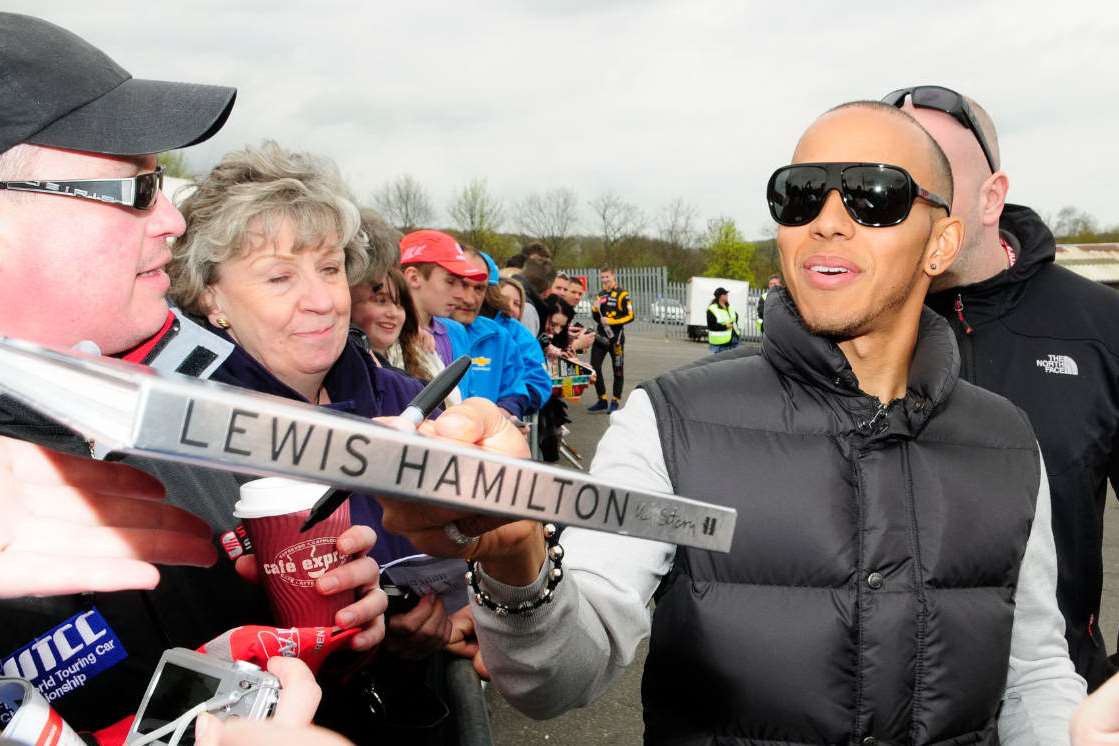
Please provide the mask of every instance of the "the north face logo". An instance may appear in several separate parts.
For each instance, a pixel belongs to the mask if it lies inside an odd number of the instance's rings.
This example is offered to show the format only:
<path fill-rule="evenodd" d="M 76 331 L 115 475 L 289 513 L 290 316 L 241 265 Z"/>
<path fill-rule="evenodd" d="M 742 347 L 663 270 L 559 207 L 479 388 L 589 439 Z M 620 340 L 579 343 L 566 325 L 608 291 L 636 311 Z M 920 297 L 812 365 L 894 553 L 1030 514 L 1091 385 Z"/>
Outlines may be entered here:
<path fill-rule="evenodd" d="M 1042 368 L 1045 372 L 1053 374 L 1078 375 L 1078 367 L 1075 361 L 1069 356 L 1051 354 L 1045 359 L 1040 359 L 1036 361 L 1037 367 Z"/>

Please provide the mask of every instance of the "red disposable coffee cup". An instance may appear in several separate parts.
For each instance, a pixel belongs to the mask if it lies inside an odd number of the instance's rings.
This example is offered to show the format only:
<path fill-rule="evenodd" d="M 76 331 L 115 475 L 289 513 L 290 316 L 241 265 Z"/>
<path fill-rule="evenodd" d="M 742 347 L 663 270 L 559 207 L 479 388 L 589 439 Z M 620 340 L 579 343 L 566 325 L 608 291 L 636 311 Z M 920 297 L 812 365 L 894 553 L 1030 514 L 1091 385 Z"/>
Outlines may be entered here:
<path fill-rule="evenodd" d="M 337 537 L 351 526 L 349 506 L 346 502 L 330 516 L 302 534 L 300 530 L 314 504 L 329 488 L 323 485 L 279 478 L 265 478 L 242 484 L 234 515 L 243 520 L 252 541 L 261 579 L 265 586 L 276 620 L 280 626 L 294 627 L 333 626 L 336 613 L 355 601 L 352 591 L 323 596 L 316 588 L 315 581 L 325 573 L 349 560 L 350 555 L 340 555 L 336 549 Z"/>

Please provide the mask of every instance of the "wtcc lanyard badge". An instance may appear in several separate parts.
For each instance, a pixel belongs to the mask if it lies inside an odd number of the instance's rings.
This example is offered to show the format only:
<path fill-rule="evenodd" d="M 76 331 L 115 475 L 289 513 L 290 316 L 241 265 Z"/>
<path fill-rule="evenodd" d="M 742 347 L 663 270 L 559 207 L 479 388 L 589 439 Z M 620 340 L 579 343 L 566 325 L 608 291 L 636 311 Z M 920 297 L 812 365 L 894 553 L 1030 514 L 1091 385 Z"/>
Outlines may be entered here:
<path fill-rule="evenodd" d="M 0 734 L 5 743 L 10 742 L 17 744 L 35 744 L 39 746 L 84 746 L 85 742 L 68 726 L 30 682 L 20 678 L 0 678 L 0 725 L 3 729 Z"/>
<path fill-rule="evenodd" d="M 127 658 L 127 653 L 121 641 L 103 616 L 95 607 L 67 619 L 53 628 L 44 631 L 22 647 L 0 657 L 0 666 L 5 676 L 27 679 L 50 703 L 85 686 L 89 680 Z"/>

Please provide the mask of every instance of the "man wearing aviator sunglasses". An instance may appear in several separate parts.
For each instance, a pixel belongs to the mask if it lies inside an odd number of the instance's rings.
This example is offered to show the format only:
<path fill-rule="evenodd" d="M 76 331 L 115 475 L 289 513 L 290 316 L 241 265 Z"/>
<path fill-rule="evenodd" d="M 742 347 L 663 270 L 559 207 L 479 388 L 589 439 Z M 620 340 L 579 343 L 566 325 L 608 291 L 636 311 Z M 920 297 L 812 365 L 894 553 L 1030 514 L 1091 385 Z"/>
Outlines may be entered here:
<path fill-rule="evenodd" d="M 1068 743 L 1068 720 L 1084 692 L 1060 633 L 1048 493 L 1034 436 L 1024 416 L 1005 399 L 959 380 L 959 354 L 948 325 L 922 303 L 932 281 L 951 267 L 963 241 L 962 222 L 948 213 L 953 191 L 948 161 L 929 135 L 906 113 L 879 102 L 858 102 L 828 112 L 803 133 L 790 166 L 778 170 L 768 185 L 786 289 L 773 288 L 766 303 L 766 333 L 760 354 L 725 353 L 642 384 L 613 418 L 591 470 L 601 479 L 718 502 L 738 511 L 733 548 L 723 554 L 571 528 L 565 530 L 563 579 L 557 585 L 538 533 L 520 523 L 495 529 L 471 549 L 478 581 L 491 600 L 511 607 L 545 593 L 550 601 L 526 615 L 474 606 L 482 656 L 505 698 L 537 719 L 593 701 L 629 660 L 644 634 L 651 634 L 642 690 L 646 743 L 887 744 L 1001 743 L 1007 746 Z M 456 551 L 439 537 L 440 520 L 467 520 L 385 501 L 385 520 L 430 554 Z M 480 424 L 481 443 L 500 439 Z M 646 606 L 655 593 L 651 624 Z"/>
<path fill-rule="evenodd" d="M 918 86 L 893 92 L 882 100 L 911 114 L 936 139 L 950 160 L 955 180 L 953 213 L 964 222 L 966 238 L 960 257 L 948 271 L 933 281 L 927 304 L 950 322 L 961 352 L 961 377 L 1002 395 L 1024 409 L 1038 434 L 1052 493 L 1054 533 L 1059 572 L 1057 591 L 1071 658 L 1092 690 L 1115 672 L 1099 623 L 1103 573 L 1103 521 L 1108 481 L 1119 487 L 1119 330 L 1119 294 L 1055 264 L 1055 238 L 1036 213 L 1027 207 L 1006 203 L 1010 179 L 1001 169 L 998 138 L 993 121 L 979 103 L 941 86 Z"/>
<path fill-rule="evenodd" d="M 851 217 L 862 226 L 885 227 L 897 225 L 905 221 L 915 200 L 919 198 L 950 213 L 950 205 L 945 199 L 919 186 L 905 169 L 894 165 L 866 163 L 808 163 L 787 166 L 779 169 L 771 176 L 767 188 L 768 201 L 771 213 L 777 223 L 786 226 L 802 226 L 815 219 L 823 207 L 827 195 L 833 190 L 840 192 L 843 204 Z"/>
<path fill-rule="evenodd" d="M 142 173 L 130 178 L 114 179 L 19 181 L 0 181 L 0 190 L 61 195 L 89 199 L 115 205 L 143 210 L 150 210 L 154 207 L 162 189 L 164 169 L 159 167 L 153 172 Z"/>

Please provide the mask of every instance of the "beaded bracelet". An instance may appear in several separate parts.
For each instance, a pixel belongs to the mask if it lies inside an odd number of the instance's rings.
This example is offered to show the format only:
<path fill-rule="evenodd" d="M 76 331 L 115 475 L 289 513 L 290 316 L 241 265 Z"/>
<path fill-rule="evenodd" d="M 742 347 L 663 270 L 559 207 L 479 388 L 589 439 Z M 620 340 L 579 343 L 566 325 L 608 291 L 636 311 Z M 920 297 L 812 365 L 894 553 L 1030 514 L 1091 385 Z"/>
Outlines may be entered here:
<path fill-rule="evenodd" d="M 477 563 L 472 560 L 468 561 L 465 579 L 474 595 L 474 599 L 477 604 L 492 611 L 499 616 L 527 614 L 552 601 L 554 590 L 563 577 L 563 572 L 561 567 L 564 551 L 558 540 L 559 532 L 554 524 L 549 523 L 544 525 L 544 532 L 546 543 L 547 557 L 552 563 L 552 567 L 548 572 L 547 583 L 537 598 L 524 601 L 512 606 L 495 601 L 486 591 L 482 590 L 479 583 Z"/>

